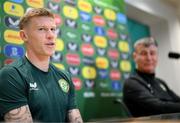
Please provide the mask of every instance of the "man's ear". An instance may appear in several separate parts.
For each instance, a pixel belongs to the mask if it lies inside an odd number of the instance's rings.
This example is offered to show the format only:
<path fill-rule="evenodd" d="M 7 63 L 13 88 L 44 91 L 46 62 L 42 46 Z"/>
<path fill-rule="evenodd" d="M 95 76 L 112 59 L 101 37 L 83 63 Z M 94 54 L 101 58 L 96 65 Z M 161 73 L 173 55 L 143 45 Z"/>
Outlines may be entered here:
<path fill-rule="evenodd" d="M 136 57 L 137 55 L 135 51 L 134 51 L 132 55 L 133 55 L 133 58 L 136 63 Z"/>
<path fill-rule="evenodd" d="M 25 31 L 24 30 L 20 30 L 19 34 L 20 34 L 21 39 L 25 42 L 29 41 L 28 40 L 28 37 Z"/>

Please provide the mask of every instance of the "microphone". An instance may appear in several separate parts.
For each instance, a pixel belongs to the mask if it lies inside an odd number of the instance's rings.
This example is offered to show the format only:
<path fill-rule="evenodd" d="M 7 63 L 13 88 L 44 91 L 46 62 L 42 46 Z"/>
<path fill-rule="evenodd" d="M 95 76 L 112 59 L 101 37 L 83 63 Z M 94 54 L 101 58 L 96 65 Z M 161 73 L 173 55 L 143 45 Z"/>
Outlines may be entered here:
<path fill-rule="evenodd" d="M 180 54 L 175 52 L 169 52 L 168 56 L 169 58 L 178 59 L 180 58 Z"/>

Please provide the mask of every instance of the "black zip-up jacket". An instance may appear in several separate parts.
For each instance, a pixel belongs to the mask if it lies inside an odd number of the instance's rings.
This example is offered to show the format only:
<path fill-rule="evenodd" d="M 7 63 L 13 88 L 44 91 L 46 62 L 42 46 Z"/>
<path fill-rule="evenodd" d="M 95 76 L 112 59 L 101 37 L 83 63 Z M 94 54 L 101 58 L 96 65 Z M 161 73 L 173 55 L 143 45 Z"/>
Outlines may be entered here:
<path fill-rule="evenodd" d="M 180 112 L 180 97 L 175 94 L 172 90 L 170 90 L 163 80 L 160 79 L 155 77 L 155 74 L 146 74 L 136 70 L 135 72 L 136 73 L 132 75 L 126 80 L 125 81 L 123 89 L 123 100 L 126 105 L 134 117 L 144 116 L 161 114 L 170 113 L 175 113 Z"/>

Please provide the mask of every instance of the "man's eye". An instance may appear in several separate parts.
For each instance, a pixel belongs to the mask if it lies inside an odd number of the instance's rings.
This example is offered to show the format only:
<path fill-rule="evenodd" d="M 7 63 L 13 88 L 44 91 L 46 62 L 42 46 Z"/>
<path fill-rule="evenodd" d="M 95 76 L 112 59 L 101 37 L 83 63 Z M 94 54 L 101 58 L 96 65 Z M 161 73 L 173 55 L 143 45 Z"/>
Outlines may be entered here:
<path fill-rule="evenodd" d="M 45 28 L 40 28 L 37 30 L 41 30 L 39 31 L 44 30 L 45 30 Z"/>
<path fill-rule="evenodd" d="M 147 55 L 147 53 L 145 52 L 141 52 L 141 55 Z"/>
<path fill-rule="evenodd" d="M 56 28 L 51 28 L 51 31 L 56 31 Z"/>

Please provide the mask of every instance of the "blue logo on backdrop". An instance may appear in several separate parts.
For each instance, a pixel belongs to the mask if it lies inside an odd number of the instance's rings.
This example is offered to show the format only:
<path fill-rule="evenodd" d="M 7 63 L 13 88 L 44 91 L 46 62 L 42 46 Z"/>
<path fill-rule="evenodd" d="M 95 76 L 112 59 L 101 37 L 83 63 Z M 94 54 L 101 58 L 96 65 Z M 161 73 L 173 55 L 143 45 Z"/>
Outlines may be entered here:
<path fill-rule="evenodd" d="M 9 0 L 16 3 L 21 3 L 25 0 Z"/>
<path fill-rule="evenodd" d="M 91 21 L 91 17 L 90 14 L 89 14 L 85 12 L 80 12 L 80 18 L 84 21 L 90 22 Z"/>
<path fill-rule="evenodd" d="M 14 45 L 6 45 L 4 48 L 4 53 L 7 57 L 14 58 L 18 58 L 23 56 L 24 55 L 24 51 L 23 47 Z"/>
<path fill-rule="evenodd" d="M 98 72 L 99 76 L 103 79 L 108 78 L 108 70 L 104 69 L 100 69 Z"/>
<path fill-rule="evenodd" d="M 112 86 L 113 90 L 118 91 L 122 90 L 122 86 L 120 82 L 118 81 L 112 81 Z"/>
<path fill-rule="evenodd" d="M 95 27 L 95 31 L 97 34 L 98 35 L 104 36 L 105 34 L 105 32 L 103 28 L 101 27 Z"/>
<path fill-rule="evenodd" d="M 126 24 L 127 23 L 127 19 L 125 14 L 119 13 L 117 15 L 117 19 L 119 23 Z"/>

